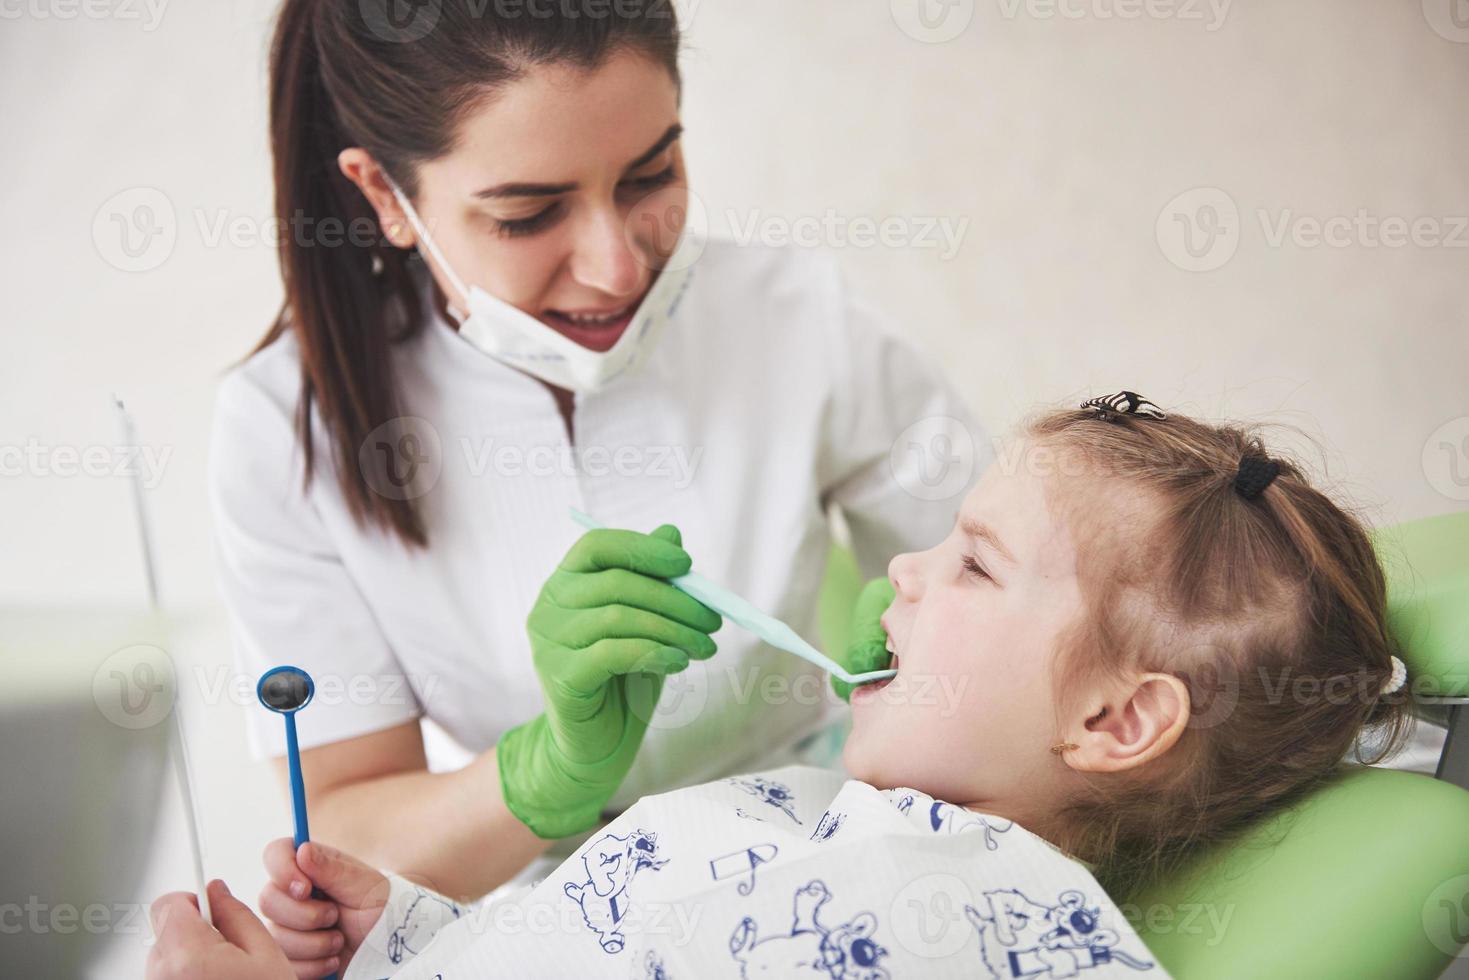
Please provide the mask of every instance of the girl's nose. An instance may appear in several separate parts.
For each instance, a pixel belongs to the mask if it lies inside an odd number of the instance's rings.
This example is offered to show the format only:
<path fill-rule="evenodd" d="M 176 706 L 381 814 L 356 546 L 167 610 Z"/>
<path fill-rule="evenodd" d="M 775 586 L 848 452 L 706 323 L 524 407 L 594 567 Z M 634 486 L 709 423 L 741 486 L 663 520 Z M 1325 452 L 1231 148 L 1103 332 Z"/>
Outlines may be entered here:
<path fill-rule="evenodd" d="M 894 557 L 889 564 L 888 575 L 899 597 L 911 601 L 916 600 L 922 595 L 923 579 L 917 554 L 906 553 Z"/>

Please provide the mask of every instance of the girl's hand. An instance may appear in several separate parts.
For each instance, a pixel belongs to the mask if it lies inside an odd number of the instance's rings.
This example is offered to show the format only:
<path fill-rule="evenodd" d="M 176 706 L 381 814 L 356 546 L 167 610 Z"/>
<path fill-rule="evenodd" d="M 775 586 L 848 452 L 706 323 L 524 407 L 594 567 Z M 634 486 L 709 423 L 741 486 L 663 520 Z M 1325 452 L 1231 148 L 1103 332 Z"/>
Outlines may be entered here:
<path fill-rule="evenodd" d="M 204 922 L 194 894 L 177 892 L 161 896 L 149 909 L 156 941 L 147 959 L 146 980 L 288 980 L 296 976 L 285 954 L 249 908 L 232 896 L 221 880 L 208 884 L 214 926 Z"/>
<path fill-rule="evenodd" d="M 354 858 L 317 842 L 307 842 L 298 851 L 290 838 L 280 838 L 267 845 L 263 855 L 269 880 L 259 896 L 260 910 L 272 924 L 270 929 L 294 972 L 286 975 L 307 980 L 345 971 L 351 959 L 377 921 L 389 896 L 390 885 L 385 875 Z M 312 898 L 313 885 L 326 898 Z"/>

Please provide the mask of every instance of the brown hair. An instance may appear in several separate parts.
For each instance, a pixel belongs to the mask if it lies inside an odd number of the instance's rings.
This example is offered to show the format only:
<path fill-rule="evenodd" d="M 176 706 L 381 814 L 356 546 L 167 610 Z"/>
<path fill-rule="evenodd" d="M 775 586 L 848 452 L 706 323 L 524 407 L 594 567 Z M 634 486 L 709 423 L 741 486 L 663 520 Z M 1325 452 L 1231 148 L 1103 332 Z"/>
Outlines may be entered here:
<path fill-rule="evenodd" d="M 422 328 L 422 308 L 408 263 L 411 254 L 385 241 L 368 201 L 337 167 L 337 156 L 344 147 L 363 146 L 412 199 L 417 193 L 417 167 L 450 151 L 459 122 L 489 97 L 536 65 L 565 64 L 594 69 L 620 49 L 650 56 L 678 81 L 679 26 L 670 0 L 629 0 L 582 11 L 549 4 L 493 4 L 478 0 L 443 0 L 414 6 L 405 21 L 393 0 L 285 0 L 278 15 L 270 55 L 270 127 L 274 169 L 276 219 L 287 233 L 278 254 L 286 299 L 256 352 L 290 331 L 298 341 L 303 372 L 295 425 L 308 487 L 314 475 L 314 450 L 309 419 L 314 403 L 329 436 L 341 490 L 354 519 L 395 533 L 408 544 L 427 545 L 427 535 L 412 500 L 379 495 L 371 487 L 385 485 L 385 475 L 364 468 L 388 466 L 386 458 L 358 453 L 369 433 L 401 415 L 390 347 L 414 336 Z"/>
<path fill-rule="evenodd" d="M 1123 773 L 1092 777 L 1056 816 L 1058 844 L 1099 866 L 1098 877 L 1113 895 L 1123 896 L 1181 866 L 1200 847 L 1232 838 L 1256 821 L 1280 810 L 1332 776 L 1362 734 L 1375 735 L 1360 753 L 1360 761 L 1375 762 L 1401 747 L 1412 726 L 1406 691 L 1381 696 L 1397 651 L 1387 626 L 1385 577 L 1362 523 L 1309 483 L 1300 464 L 1277 456 L 1279 476 L 1252 500 L 1234 487 L 1242 458 L 1268 456 L 1257 428 L 1206 423 L 1174 415 L 1160 419 L 1083 410 L 1051 412 L 1031 421 L 1024 430 L 1033 442 L 1082 462 L 1086 479 L 1052 483 L 1047 496 L 1062 511 L 1078 543 L 1078 570 L 1087 611 L 1063 639 L 1057 662 L 1058 704 L 1071 705 L 1088 680 L 1114 676 L 1123 669 L 1172 673 L 1187 684 L 1194 714 L 1175 747 L 1156 760 Z"/>

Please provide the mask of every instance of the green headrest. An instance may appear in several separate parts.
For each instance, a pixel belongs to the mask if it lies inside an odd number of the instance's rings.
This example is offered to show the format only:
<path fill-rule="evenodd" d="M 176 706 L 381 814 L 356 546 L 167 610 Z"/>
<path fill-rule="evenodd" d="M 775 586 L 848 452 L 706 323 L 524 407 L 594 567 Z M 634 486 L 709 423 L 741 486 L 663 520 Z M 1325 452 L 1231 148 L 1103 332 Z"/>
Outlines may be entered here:
<path fill-rule="evenodd" d="M 1403 649 L 1412 691 L 1419 696 L 1469 696 L 1469 512 L 1460 512 L 1406 523 L 1374 532 L 1374 543 L 1388 578 L 1389 623 Z"/>

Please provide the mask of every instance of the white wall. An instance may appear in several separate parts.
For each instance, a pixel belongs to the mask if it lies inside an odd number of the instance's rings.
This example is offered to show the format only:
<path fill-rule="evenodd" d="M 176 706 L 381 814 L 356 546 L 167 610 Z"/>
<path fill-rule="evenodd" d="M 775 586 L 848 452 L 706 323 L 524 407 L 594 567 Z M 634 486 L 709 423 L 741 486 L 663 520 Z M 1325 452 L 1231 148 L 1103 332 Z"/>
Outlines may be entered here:
<path fill-rule="evenodd" d="M 1296 2 L 1153 0 L 1162 17 L 1107 18 L 1128 0 L 954 0 L 951 25 L 968 27 L 948 43 L 920 43 L 897 26 L 914 0 L 689 0 L 686 118 L 696 188 L 718 228 L 809 217 L 941 219 L 968 227 L 955 256 L 923 248 L 838 248 L 856 283 L 937 355 L 990 424 L 1001 429 L 1033 406 L 1131 386 L 1167 406 L 1215 416 L 1268 417 L 1303 426 L 1326 446 L 1333 478 L 1386 521 L 1462 508 L 1469 495 L 1469 445 L 1440 449 L 1469 437 L 1469 232 L 1459 227 L 1469 213 L 1469 27 L 1455 33 L 1446 0 L 1300 0 Z M 265 33 L 273 5 L 262 0 L 120 5 L 100 19 L 63 0 L 12 0 L 0 7 L 0 115 L 6 122 L 0 254 L 8 294 L 0 340 L 0 446 L 111 446 L 116 439 L 107 393 L 122 393 L 154 453 L 169 453 L 162 481 L 150 492 L 168 598 L 189 603 L 212 601 L 202 469 L 214 379 L 262 333 L 280 298 L 272 250 L 258 239 L 271 209 L 264 104 Z M 23 476 L 0 476 L 0 594 L 12 601 L 128 599 L 141 590 L 126 484 L 117 477 L 51 476 L 25 463 Z M 1237 254 L 1215 271 L 1187 272 L 1170 262 L 1154 230 L 1161 211 L 1178 193 L 1217 187 L 1238 207 Z M 1271 246 L 1269 234 L 1281 217 L 1352 218 L 1362 209 L 1375 218 L 1432 219 L 1459 247 Z M 146 202 L 137 187 L 160 191 L 177 234 L 166 260 L 147 272 L 122 272 L 114 216 Z M 220 221 L 242 225 L 247 241 L 219 240 Z"/>

